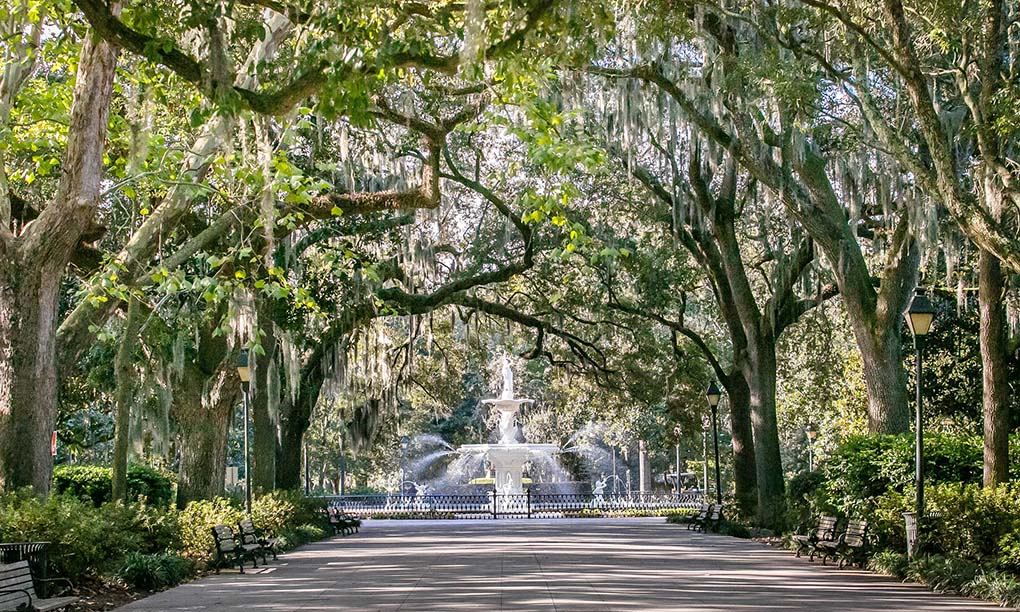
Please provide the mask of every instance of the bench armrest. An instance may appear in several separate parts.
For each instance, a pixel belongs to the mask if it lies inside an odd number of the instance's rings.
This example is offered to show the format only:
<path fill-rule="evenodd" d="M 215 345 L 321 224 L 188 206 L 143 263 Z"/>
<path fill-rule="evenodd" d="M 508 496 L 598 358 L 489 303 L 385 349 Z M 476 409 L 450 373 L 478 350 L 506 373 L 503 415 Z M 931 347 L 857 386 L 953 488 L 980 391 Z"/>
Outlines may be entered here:
<path fill-rule="evenodd" d="M 32 605 L 33 598 L 30 592 L 24 589 L 0 589 L 0 594 L 23 593 L 27 601 L 27 608 L 22 608 L 20 607 L 15 609 L 23 609 L 30 610 L 34 609 Z"/>
<path fill-rule="evenodd" d="M 64 592 L 73 588 L 73 584 L 69 579 L 63 578 L 57 577 L 59 578 L 37 579 L 35 581 L 48 584 L 55 583 L 63 583 L 65 586 L 61 592 Z M 47 591 L 48 594 L 53 595 Z"/>

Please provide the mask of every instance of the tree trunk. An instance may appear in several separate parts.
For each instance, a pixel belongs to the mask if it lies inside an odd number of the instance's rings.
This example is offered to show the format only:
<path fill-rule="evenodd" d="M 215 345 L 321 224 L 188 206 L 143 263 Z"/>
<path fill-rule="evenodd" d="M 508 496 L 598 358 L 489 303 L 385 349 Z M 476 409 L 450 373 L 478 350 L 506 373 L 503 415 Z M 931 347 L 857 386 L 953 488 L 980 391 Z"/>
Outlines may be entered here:
<path fill-rule="evenodd" d="M 291 490 L 300 489 L 302 485 L 302 452 L 303 436 L 308 426 L 307 419 L 302 424 L 298 418 L 281 417 L 280 426 L 280 443 L 276 466 L 276 484 L 278 489 Z"/>
<path fill-rule="evenodd" d="M 1005 280 L 999 259 L 991 253 L 982 249 L 979 256 L 980 345 L 983 368 L 984 461 L 983 480 L 985 486 L 990 487 L 1009 481 L 1009 398 L 1007 360 L 1007 322 L 1004 302 L 1005 292 Z"/>
<path fill-rule="evenodd" d="M 728 374 L 726 388 L 729 401 L 733 457 L 733 475 L 735 495 L 735 501 L 741 515 L 750 516 L 756 512 L 757 502 L 757 477 L 755 455 L 751 421 L 750 390 L 742 371 L 735 368 Z"/>
<path fill-rule="evenodd" d="M 127 500 L 127 475 L 130 438 L 130 415 L 135 386 L 134 353 L 139 344 L 138 334 L 142 319 L 140 305 L 137 298 L 130 298 L 120 343 L 114 364 L 114 373 L 116 381 L 116 405 L 114 455 L 112 467 L 112 500 Z"/>
<path fill-rule="evenodd" d="M 278 380 L 269 380 L 278 377 L 276 369 L 269 367 L 277 354 L 277 340 L 271 321 L 264 321 L 260 311 L 258 327 L 266 333 L 261 342 L 266 355 L 253 355 L 253 374 L 252 411 L 254 430 L 252 450 L 252 480 L 253 490 L 264 493 L 276 489 L 276 462 L 279 443 L 277 427 L 270 412 L 270 395 L 279 393 L 280 386 Z"/>
<path fill-rule="evenodd" d="M 93 219 L 98 203 L 109 106 L 116 66 L 117 47 L 89 37 L 83 46 L 79 64 L 60 183 L 52 200 L 35 220 L 26 225 L 20 237 L 13 236 L 7 227 L 0 228 L 0 344 L 0 488 L 9 490 L 29 485 L 40 495 L 49 491 L 52 468 L 49 440 L 57 418 L 57 387 L 55 337 L 61 280 L 82 235 Z"/>
<path fill-rule="evenodd" d="M 749 383 L 751 420 L 754 437 L 755 459 L 758 499 L 756 518 L 758 524 L 774 528 L 782 526 L 785 506 L 785 485 L 782 467 L 776 410 L 776 364 L 775 341 L 771 336 L 760 337 L 755 345 L 750 347 L 747 371 Z"/>
<path fill-rule="evenodd" d="M 232 414 L 239 401 L 240 384 L 236 374 L 228 369 L 223 369 L 209 379 L 189 368 L 174 397 L 174 410 L 179 429 L 181 454 L 179 467 L 177 505 L 181 509 L 190 501 L 212 498 L 223 493 L 225 479 L 227 443 Z M 205 381 L 201 386 L 197 381 Z"/>

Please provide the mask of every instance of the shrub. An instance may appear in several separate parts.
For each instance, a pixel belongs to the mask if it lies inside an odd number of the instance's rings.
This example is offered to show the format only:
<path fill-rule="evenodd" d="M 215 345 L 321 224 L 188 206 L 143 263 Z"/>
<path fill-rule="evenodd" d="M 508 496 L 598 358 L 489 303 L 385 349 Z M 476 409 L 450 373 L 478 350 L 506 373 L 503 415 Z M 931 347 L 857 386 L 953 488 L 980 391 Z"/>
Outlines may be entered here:
<path fill-rule="evenodd" d="M 318 525 L 306 524 L 286 527 L 278 537 L 278 541 L 277 546 L 279 550 L 289 550 L 310 542 L 317 541 L 325 538 L 328 532 Z"/>
<path fill-rule="evenodd" d="M 1015 608 L 1020 607 L 1020 578 L 1001 572 L 980 572 L 971 582 L 964 586 L 964 594 L 1000 602 L 1003 607 Z"/>
<path fill-rule="evenodd" d="M 753 537 L 749 527 L 741 523 L 727 520 L 720 521 L 718 532 L 723 535 L 746 539 Z"/>
<path fill-rule="evenodd" d="M 76 582 L 87 576 L 96 576 L 115 567 L 126 554 L 133 552 L 160 552 L 176 545 L 175 534 L 178 530 L 175 510 L 156 508 L 142 504 L 106 504 L 97 508 L 90 501 L 67 495 L 54 495 L 43 501 L 27 492 L 0 497 L 0 541 L 49 541 L 60 548 L 49 558 L 54 573 Z"/>
<path fill-rule="evenodd" d="M 177 585 L 193 575 L 195 566 L 192 561 L 175 554 L 146 554 L 134 552 L 127 555 L 117 575 L 129 585 L 139 589 L 154 591 L 172 587 Z"/>
<path fill-rule="evenodd" d="M 85 465 L 61 465 L 54 468 L 53 479 L 54 492 L 61 494 L 69 494 L 82 499 L 91 501 L 96 507 L 112 500 L 112 469 L 108 467 Z M 139 465 L 130 465 L 127 474 L 127 498 L 133 501 L 143 496 L 151 505 L 166 506 L 172 501 L 174 493 L 172 476 L 150 467 Z"/>
<path fill-rule="evenodd" d="M 327 500 L 320 498 L 308 498 L 298 491 L 276 491 L 253 500 L 252 509 L 252 519 L 257 527 L 274 535 L 278 535 L 285 525 L 310 525 L 317 526 L 326 532 L 330 528 L 326 512 Z"/>
<path fill-rule="evenodd" d="M 891 575 L 902 579 L 906 574 L 908 564 L 909 560 L 906 554 L 889 551 L 881 551 L 870 558 L 868 565 L 869 569 L 876 572 Z"/>
<path fill-rule="evenodd" d="M 211 532 L 211 527 L 220 524 L 235 526 L 244 518 L 243 511 L 226 498 L 218 497 L 211 500 L 191 501 L 180 513 L 181 555 L 197 561 L 205 562 L 210 559 L 214 548 L 214 543 Z"/>

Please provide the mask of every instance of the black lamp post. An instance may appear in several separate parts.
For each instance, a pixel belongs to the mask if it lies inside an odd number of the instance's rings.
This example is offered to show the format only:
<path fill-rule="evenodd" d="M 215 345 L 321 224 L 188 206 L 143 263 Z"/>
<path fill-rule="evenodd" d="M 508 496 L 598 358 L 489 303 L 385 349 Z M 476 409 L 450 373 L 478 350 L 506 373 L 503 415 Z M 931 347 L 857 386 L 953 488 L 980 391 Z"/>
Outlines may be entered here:
<path fill-rule="evenodd" d="M 923 431 L 922 404 L 922 358 L 924 338 L 930 330 L 936 311 L 926 296 L 920 293 L 916 293 L 905 316 L 907 324 L 914 338 L 916 356 L 915 361 L 916 370 L 915 427 L 916 440 L 915 457 L 916 497 L 916 513 L 917 529 L 920 530 L 924 512 Z"/>
<path fill-rule="evenodd" d="M 676 437 L 675 455 L 676 463 L 676 494 L 679 495 L 681 491 L 681 475 L 680 452 L 680 443 L 682 431 L 681 427 L 678 423 L 674 428 L 674 433 Z"/>
<path fill-rule="evenodd" d="M 818 434 L 818 431 L 813 423 L 809 423 L 804 430 L 808 441 L 809 465 L 809 471 L 813 471 L 813 447 Z"/>
<path fill-rule="evenodd" d="M 252 496 L 250 466 L 249 433 L 249 389 L 251 377 L 251 371 L 249 365 L 249 352 L 247 348 L 240 350 L 236 363 L 238 375 L 242 384 L 243 404 L 244 417 L 243 421 L 244 433 L 243 437 L 244 451 L 245 483 L 245 513 L 250 516 L 252 504 Z"/>
<path fill-rule="evenodd" d="M 718 434 L 717 425 L 717 408 L 722 395 L 714 380 L 712 380 L 706 394 L 711 413 L 714 443 L 715 465 L 716 497 L 717 504 L 721 504 L 721 486 L 719 456 Z"/>
<path fill-rule="evenodd" d="M 405 463 L 406 453 L 410 441 L 407 435 L 401 437 L 400 442 L 401 453 L 400 476 L 400 483 L 398 488 L 400 496 L 403 496 L 404 487 L 403 486 L 406 480 L 405 471 Z"/>

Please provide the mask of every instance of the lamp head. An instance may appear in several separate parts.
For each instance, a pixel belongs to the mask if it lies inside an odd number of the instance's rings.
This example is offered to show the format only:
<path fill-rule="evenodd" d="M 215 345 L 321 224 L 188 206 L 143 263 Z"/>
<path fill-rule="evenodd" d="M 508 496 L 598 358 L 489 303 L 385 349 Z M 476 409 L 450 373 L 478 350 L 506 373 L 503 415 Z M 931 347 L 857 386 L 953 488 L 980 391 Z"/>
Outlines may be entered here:
<path fill-rule="evenodd" d="M 249 351 L 247 348 L 243 348 L 239 353 L 236 362 L 236 364 L 238 375 L 242 383 L 248 383 L 251 378 L 251 371 L 249 365 Z"/>
<path fill-rule="evenodd" d="M 818 435 L 818 431 L 813 423 L 809 423 L 805 428 L 805 432 L 810 442 L 814 442 Z"/>
<path fill-rule="evenodd" d="M 929 333 L 936 311 L 927 297 L 921 293 L 917 293 L 912 300 L 905 317 L 912 334 L 916 337 L 923 337 Z"/>
<path fill-rule="evenodd" d="M 715 381 L 712 380 L 706 394 L 707 399 L 710 407 L 714 408 L 718 406 L 722 394 Z"/>

